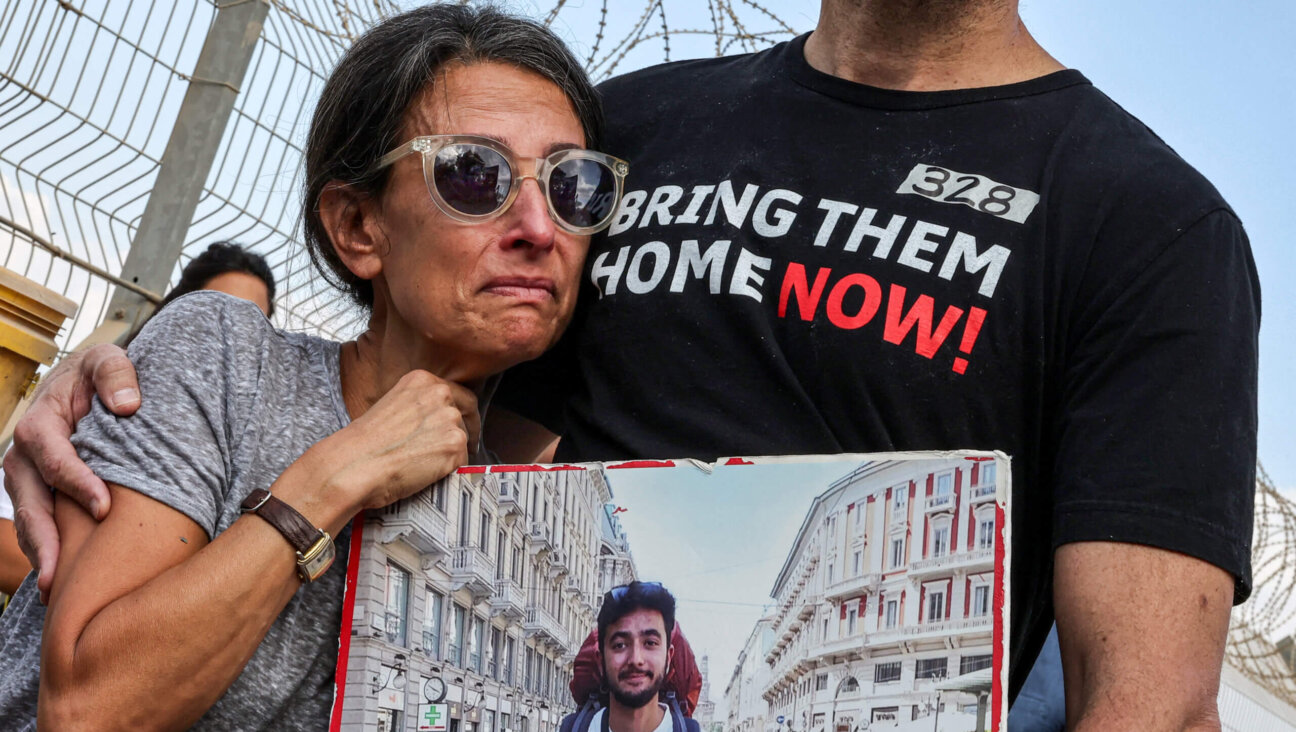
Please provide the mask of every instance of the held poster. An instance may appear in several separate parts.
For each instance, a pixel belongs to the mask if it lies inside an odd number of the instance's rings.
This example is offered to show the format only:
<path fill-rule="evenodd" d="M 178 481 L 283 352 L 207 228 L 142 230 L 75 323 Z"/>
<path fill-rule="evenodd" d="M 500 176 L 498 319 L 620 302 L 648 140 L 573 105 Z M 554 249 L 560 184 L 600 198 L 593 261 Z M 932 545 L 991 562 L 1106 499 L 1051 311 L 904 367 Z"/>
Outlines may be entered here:
<path fill-rule="evenodd" d="M 357 519 L 352 532 L 332 731 L 551 732 L 579 706 L 570 689 L 577 655 L 594 629 L 605 592 L 634 580 L 660 583 L 676 597 L 676 617 L 703 680 L 690 713 L 706 732 L 1006 731 L 1010 461 L 1002 453 L 960 451 L 723 459 L 711 464 L 690 460 L 539 466 L 467 467 L 410 499 Z"/>

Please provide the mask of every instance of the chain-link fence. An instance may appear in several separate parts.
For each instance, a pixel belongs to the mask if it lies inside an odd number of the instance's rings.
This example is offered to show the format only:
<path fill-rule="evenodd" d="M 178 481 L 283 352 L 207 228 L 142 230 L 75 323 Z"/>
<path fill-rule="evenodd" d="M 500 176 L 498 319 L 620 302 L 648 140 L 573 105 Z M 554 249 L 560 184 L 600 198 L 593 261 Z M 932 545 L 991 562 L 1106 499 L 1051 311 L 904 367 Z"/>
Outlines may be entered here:
<path fill-rule="evenodd" d="M 326 76 L 355 35 L 380 18 L 414 4 L 375 0 L 206 0 L 176 3 L 140 0 L 12 0 L 0 7 L 0 264 L 77 301 L 82 307 L 59 341 L 64 350 L 84 341 L 101 322 L 127 315 L 114 286 L 141 301 L 158 299 L 186 261 L 216 240 L 234 240 L 268 258 L 278 282 L 277 325 L 342 338 L 358 332 L 363 316 L 313 274 L 297 234 L 302 145 L 313 103 Z M 562 1 L 516 8 L 551 25 L 569 40 L 596 79 L 672 57 L 672 40 L 690 56 L 755 50 L 791 36 L 794 29 L 752 0 L 708 0 L 704 3 L 657 0 L 570 4 Z M 196 72 L 217 30 L 217 15 L 265 5 L 245 74 L 212 80 Z M 214 107 L 228 118 L 218 140 L 207 140 L 210 171 L 184 175 L 194 150 L 167 158 L 174 131 L 213 108 L 187 109 L 185 96 L 196 88 L 232 96 L 232 104 Z M 160 218 L 185 210 L 175 182 L 196 184 L 197 203 L 187 220 L 141 245 L 141 229 L 152 197 Z M 132 245 L 163 261 L 127 263 Z M 150 266 L 163 272 L 151 287 L 137 272 Z M 167 178 L 163 159 L 181 167 Z"/>

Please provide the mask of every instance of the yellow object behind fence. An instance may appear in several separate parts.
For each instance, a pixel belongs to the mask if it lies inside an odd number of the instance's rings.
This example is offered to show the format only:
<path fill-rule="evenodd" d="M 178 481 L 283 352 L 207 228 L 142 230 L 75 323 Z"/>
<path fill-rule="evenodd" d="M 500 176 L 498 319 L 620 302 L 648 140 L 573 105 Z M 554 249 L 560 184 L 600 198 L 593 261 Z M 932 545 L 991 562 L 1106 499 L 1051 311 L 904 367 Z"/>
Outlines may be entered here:
<path fill-rule="evenodd" d="M 59 352 L 55 339 L 65 320 L 75 315 L 78 307 L 75 302 L 5 268 L 0 268 L 0 424 L 6 423 L 13 409 L 34 381 L 39 364 L 52 365 Z"/>

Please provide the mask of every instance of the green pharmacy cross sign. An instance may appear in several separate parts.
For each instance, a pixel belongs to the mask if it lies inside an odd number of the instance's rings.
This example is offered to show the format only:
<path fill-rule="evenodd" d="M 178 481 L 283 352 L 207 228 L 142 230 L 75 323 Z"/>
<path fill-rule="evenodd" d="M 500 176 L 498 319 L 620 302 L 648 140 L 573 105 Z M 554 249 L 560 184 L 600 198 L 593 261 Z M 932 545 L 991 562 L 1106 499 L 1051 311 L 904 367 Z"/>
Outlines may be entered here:
<path fill-rule="evenodd" d="M 448 729 L 447 718 L 447 704 L 420 704 L 417 729 L 421 731 L 432 732 L 444 732 Z"/>

